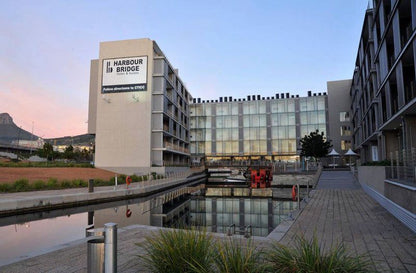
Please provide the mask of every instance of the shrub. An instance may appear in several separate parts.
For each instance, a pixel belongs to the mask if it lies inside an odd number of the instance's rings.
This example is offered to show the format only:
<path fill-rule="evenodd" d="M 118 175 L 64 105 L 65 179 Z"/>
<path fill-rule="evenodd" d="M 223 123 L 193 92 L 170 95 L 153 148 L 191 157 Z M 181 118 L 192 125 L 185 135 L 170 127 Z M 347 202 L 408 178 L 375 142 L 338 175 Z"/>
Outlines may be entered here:
<path fill-rule="evenodd" d="M 262 260 L 262 251 L 256 248 L 253 244 L 251 240 L 247 241 L 246 246 L 242 245 L 241 246 L 242 242 L 238 243 L 238 241 L 230 240 L 223 243 L 217 243 L 217 255 L 215 255 L 215 264 L 218 272 L 225 273 L 254 272 L 252 273 L 261 272 L 266 272 L 267 266 Z"/>
<path fill-rule="evenodd" d="M 72 182 L 72 183 L 74 186 L 75 187 L 87 187 L 88 185 L 89 184 L 85 181 L 81 179 L 74 179 Z"/>
<path fill-rule="evenodd" d="M 94 186 L 104 186 L 108 184 L 110 183 L 106 183 L 104 180 L 100 179 L 94 179 Z"/>
<path fill-rule="evenodd" d="M 178 272 L 213 272 L 213 262 L 215 251 L 211 236 L 207 235 L 206 232 L 199 232 L 195 230 L 179 230 L 165 231 L 161 230 L 156 234 L 150 237 L 147 237 L 145 242 L 137 245 L 145 249 L 145 254 L 141 255 L 140 256 L 143 261 L 146 268 L 153 272 L 169 272 L 173 273 Z"/>
<path fill-rule="evenodd" d="M 8 184 L 0 184 L 0 192 L 8 192 L 12 191 L 12 185 Z"/>
<path fill-rule="evenodd" d="M 271 268 L 274 272 L 293 272 L 307 273 L 343 272 L 356 273 L 373 272 L 369 268 L 370 264 L 369 261 L 361 256 L 354 257 L 347 254 L 346 250 L 343 244 L 339 244 L 332 248 L 327 253 L 323 253 L 319 245 L 317 238 L 314 236 L 312 240 L 308 241 L 301 237 L 296 238 L 296 244 L 294 248 L 290 248 L 279 244 L 273 244 L 271 250 L 267 253 L 266 258 L 270 264 Z"/>
<path fill-rule="evenodd" d="M 28 180 L 26 179 L 20 179 L 16 181 L 15 181 L 13 185 L 14 188 L 16 192 L 22 191 L 26 191 L 30 190 L 30 186 Z"/>
<path fill-rule="evenodd" d="M 61 188 L 72 188 L 72 184 L 71 181 L 67 180 L 62 180 L 60 184 L 61 184 Z"/>
<path fill-rule="evenodd" d="M 130 176 L 133 182 L 138 182 L 139 177 L 137 175 L 134 175 Z"/>
<path fill-rule="evenodd" d="M 48 189 L 57 189 L 59 187 L 58 182 L 59 181 L 55 178 L 49 178 L 46 185 Z"/>
<path fill-rule="evenodd" d="M 35 180 L 37 181 L 34 181 L 32 185 L 33 189 L 37 190 L 41 190 L 46 188 L 46 185 L 44 181 L 40 180 Z"/>

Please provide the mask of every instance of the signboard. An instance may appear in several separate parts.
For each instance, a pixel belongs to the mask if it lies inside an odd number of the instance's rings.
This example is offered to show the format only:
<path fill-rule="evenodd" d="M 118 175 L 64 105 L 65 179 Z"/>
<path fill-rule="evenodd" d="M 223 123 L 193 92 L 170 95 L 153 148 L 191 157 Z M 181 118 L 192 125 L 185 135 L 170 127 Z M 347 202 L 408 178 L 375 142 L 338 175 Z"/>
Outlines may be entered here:
<path fill-rule="evenodd" d="M 140 57 L 130 57 L 114 59 L 103 59 L 102 76 L 102 93 L 134 92 L 135 91 L 147 91 L 147 56 Z"/>

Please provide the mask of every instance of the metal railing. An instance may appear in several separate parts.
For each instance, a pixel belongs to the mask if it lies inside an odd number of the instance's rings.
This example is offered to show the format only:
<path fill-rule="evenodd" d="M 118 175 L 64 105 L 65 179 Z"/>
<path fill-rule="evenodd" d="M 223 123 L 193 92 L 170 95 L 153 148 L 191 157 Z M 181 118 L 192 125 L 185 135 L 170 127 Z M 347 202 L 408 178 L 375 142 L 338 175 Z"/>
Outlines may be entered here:
<path fill-rule="evenodd" d="M 292 162 L 293 161 L 275 161 L 243 160 L 238 160 L 234 161 L 230 160 L 215 160 L 213 161 L 206 161 L 205 164 L 206 167 L 271 167 L 273 172 L 273 173 L 277 173 L 298 172 L 304 170 L 317 170 L 319 166 L 316 162 L 308 162 L 306 166 L 303 162 L 296 161 Z"/>
<path fill-rule="evenodd" d="M 412 149 L 407 149 L 400 151 L 390 152 L 390 166 L 386 168 L 386 178 L 395 180 L 398 182 L 402 182 L 414 184 L 416 183 L 416 148 L 410 148 Z"/>
<path fill-rule="evenodd" d="M 234 224 L 230 224 L 232 225 L 228 226 L 226 232 L 227 236 L 231 236 L 235 234 L 245 235 L 243 236 L 246 238 L 250 238 L 252 235 L 252 226 L 250 225 L 244 226 L 244 228 L 240 228 L 236 230 L 236 225 Z"/>

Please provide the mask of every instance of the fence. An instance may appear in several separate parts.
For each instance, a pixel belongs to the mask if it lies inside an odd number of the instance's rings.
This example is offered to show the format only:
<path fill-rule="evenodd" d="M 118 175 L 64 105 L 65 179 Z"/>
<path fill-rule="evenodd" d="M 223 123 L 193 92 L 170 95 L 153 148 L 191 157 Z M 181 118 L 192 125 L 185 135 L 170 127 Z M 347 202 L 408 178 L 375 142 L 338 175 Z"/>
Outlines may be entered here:
<path fill-rule="evenodd" d="M 392 152 L 390 154 L 390 166 L 386 168 L 386 178 L 396 180 L 402 182 L 416 184 L 416 148 L 413 148 L 405 150 Z"/>

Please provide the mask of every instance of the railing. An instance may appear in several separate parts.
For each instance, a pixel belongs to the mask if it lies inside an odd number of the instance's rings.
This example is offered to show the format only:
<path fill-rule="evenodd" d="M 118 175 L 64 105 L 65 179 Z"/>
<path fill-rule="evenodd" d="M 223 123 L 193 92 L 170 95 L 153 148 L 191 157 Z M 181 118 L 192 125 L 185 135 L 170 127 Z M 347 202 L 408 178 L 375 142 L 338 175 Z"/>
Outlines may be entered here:
<path fill-rule="evenodd" d="M 164 146 L 165 148 L 169 148 L 174 150 L 183 152 L 185 153 L 189 153 L 189 148 L 185 148 L 177 144 L 174 144 L 170 142 L 165 141 L 167 142 L 164 142 Z"/>
<path fill-rule="evenodd" d="M 398 182 L 402 182 L 407 183 L 416 184 L 416 148 L 411 148 L 411 149 L 399 151 L 391 152 L 390 155 L 390 166 L 386 168 L 386 178 L 395 180 Z"/>
<path fill-rule="evenodd" d="M 217 160 L 213 161 L 206 161 L 205 164 L 206 167 L 271 167 L 273 172 L 273 173 L 277 173 L 296 172 L 304 170 L 316 170 L 319 165 L 313 162 L 309 162 L 304 164 L 298 161 L 293 162 L 289 161 L 275 161 L 243 160 L 238 160 L 234 161 L 228 160 Z"/>

